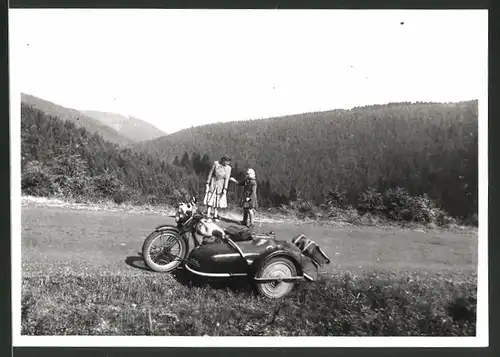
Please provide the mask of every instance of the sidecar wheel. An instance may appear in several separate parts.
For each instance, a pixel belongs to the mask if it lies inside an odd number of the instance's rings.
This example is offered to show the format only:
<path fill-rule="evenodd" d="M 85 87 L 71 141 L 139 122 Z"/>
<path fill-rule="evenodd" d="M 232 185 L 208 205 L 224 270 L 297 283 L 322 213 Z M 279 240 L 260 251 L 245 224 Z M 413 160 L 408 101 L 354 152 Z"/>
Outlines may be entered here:
<path fill-rule="evenodd" d="M 142 253 L 144 261 L 149 268 L 157 272 L 170 272 L 177 268 L 184 260 L 187 254 L 187 245 L 185 241 L 176 231 L 167 230 L 166 231 L 154 232 L 147 237 L 143 245 Z M 154 245 L 159 243 L 165 243 L 158 248 Z"/>
<path fill-rule="evenodd" d="M 283 257 L 275 257 L 266 262 L 258 272 L 257 271 L 256 277 L 261 278 L 279 278 L 292 277 L 297 275 L 297 271 L 295 265 L 290 259 Z M 284 297 L 292 291 L 295 285 L 295 282 L 274 282 L 270 283 L 259 283 L 255 285 L 258 293 L 263 296 L 274 299 L 278 299 Z"/>

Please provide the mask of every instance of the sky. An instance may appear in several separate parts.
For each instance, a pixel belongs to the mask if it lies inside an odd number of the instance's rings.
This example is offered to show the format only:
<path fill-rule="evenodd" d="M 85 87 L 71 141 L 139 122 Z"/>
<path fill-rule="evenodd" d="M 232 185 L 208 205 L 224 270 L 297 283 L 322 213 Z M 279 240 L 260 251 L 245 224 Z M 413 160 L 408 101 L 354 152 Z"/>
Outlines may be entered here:
<path fill-rule="evenodd" d="M 11 85 L 22 91 L 73 109 L 107 111 L 137 117 L 154 125 L 167 133 L 208 123 L 259 118 L 401 101 L 440 101 L 444 102 L 477 99 L 485 92 L 486 80 L 488 31 L 487 12 L 480 10 L 387 11 L 380 10 L 174 10 L 16 9 L 9 13 Z"/>

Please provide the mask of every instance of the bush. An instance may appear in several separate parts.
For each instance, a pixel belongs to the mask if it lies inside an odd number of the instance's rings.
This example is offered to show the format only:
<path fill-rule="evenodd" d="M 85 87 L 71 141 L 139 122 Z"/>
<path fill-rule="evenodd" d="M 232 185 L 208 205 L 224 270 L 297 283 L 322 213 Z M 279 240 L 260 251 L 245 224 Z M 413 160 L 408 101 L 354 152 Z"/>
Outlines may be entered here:
<path fill-rule="evenodd" d="M 416 196 L 411 196 L 406 189 L 399 187 L 395 189 L 389 189 L 382 195 L 383 205 L 384 206 L 383 211 L 386 217 L 395 221 L 401 221 L 425 223 L 436 223 L 440 225 L 446 225 L 452 223 L 453 220 L 443 211 L 436 206 L 435 202 L 428 197 L 427 194 Z"/>
<path fill-rule="evenodd" d="M 119 179 L 113 174 L 107 172 L 94 178 L 96 193 L 103 197 L 112 197 L 118 194 L 121 186 Z"/>
<path fill-rule="evenodd" d="M 442 210 L 438 209 L 436 209 L 436 219 L 435 223 L 440 226 L 445 227 L 454 224 L 456 224 L 456 219 L 452 217 L 448 214 Z"/>
<path fill-rule="evenodd" d="M 345 207 L 347 203 L 347 191 L 340 189 L 338 186 L 333 189 L 327 191 L 325 199 L 325 205 L 330 208 L 333 207 Z"/>
<path fill-rule="evenodd" d="M 128 201 L 130 201 L 132 195 L 131 194 L 131 193 L 125 190 L 119 190 L 115 191 L 112 197 L 113 197 L 113 202 L 119 205 Z"/>
<path fill-rule="evenodd" d="M 23 193 L 35 196 L 49 196 L 57 193 L 60 191 L 60 187 L 54 181 L 54 177 L 46 166 L 36 160 L 28 163 L 23 167 L 21 182 L 21 186 Z"/>
<path fill-rule="evenodd" d="M 433 223 L 442 226 L 446 226 L 456 222 L 447 213 L 437 207 L 436 203 L 425 194 L 417 196 L 411 196 L 405 188 L 399 187 L 386 190 L 383 194 L 373 188 L 368 189 L 358 195 L 357 203 L 355 207 L 345 203 L 345 193 L 339 189 L 331 190 L 326 193 L 324 208 L 328 213 L 329 217 L 351 223 L 368 222 L 375 225 L 378 220 L 374 217 L 382 217 L 394 221 L 401 222 Z"/>
<path fill-rule="evenodd" d="M 299 213 L 306 214 L 313 212 L 314 208 L 315 208 L 313 203 L 309 201 L 302 201 L 297 205 L 297 209 Z"/>
<path fill-rule="evenodd" d="M 299 201 L 295 203 L 291 203 L 292 208 L 297 211 L 297 216 L 300 218 L 316 218 L 322 215 L 321 210 L 321 208 L 315 205 L 311 202 L 306 200 L 299 200 Z"/>
<path fill-rule="evenodd" d="M 329 217 L 337 221 L 345 222 L 353 224 L 360 222 L 361 217 L 358 211 L 352 206 L 348 205 L 343 208 L 338 207 L 334 206 L 329 206 L 327 212 Z"/>
<path fill-rule="evenodd" d="M 369 188 L 364 192 L 360 193 L 357 204 L 357 208 L 360 212 L 365 213 L 379 214 L 385 210 L 384 202 L 382 194 L 377 191 L 377 190 L 373 188 Z"/>
<path fill-rule="evenodd" d="M 432 200 L 431 201 L 425 193 L 423 195 L 415 197 L 411 197 L 409 201 L 408 214 L 411 221 L 428 223 L 436 221 L 437 215 L 437 209 L 435 204 Z"/>
<path fill-rule="evenodd" d="M 397 221 L 409 221 L 411 216 L 410 215 L 411 198 L 407 190 L 398 186 L 396 189 L 389 189 L 384 193 L 383 198 L 384 212 L 387 217 L 392 220 Z"/>

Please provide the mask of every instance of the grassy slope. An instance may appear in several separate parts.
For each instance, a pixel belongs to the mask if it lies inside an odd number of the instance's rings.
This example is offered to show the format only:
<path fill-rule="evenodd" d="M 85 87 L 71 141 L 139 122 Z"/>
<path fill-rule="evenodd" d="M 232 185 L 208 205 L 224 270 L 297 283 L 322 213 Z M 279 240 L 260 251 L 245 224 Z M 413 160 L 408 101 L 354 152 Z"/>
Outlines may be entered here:
<path fill-rule="evenodd" d="M 110 127 L 129 139 L 135 141 L 142 141 L 151 140 L 166 135 L 164 132 L 152 125 L 137 118 L 132 117 L 128 117 L 118 114 L 105 112 L 85 110 L 81 110 L 82 113 L 87 116 L 96 119 L 101 123 Z"/>
<path fill-rule="evenodd" d="M 64 107 L 28 94 L 21 94 L 21 101 L 33 107 L 42 111 L 47 115 L 53 116 L 65 121 L 70 121 L 74 123 L 79 127 L 85 127 L 90 132 L 99 134 L 106 140 L 121 145 L 130 145 L 135 141 L 127 138 L 108 126 L 103 124 L 95 119 L 85 115 L 77 110 Z"/>
<path fill-rule="evenodd" d="M 322 280 L 316 284 L 303 284 L 284 300 L 270 302 L 255 296 L 245 282 L 239 281 L 191 286 L 191 281 L 182 273 L 175 275 L 155 273 L 145 270 L 138 252 L 147 233 L 158 224 L 171 222 L 171 218 L 155 214 L 96 211 L 24 206 L 22 211 L 23 307 L 22 327 L 25 334 L 68 334 L 251 335 L 471 335 L 475 333 L 474 311 L 476 291 L 477 235 L 445 232 L 421 232 L 367 228 L 331 228 L 287 223 L 262 225 L 261 230 L 275 230 L 278 237 L 286 239 L 300 231 L 312 236 L 334 260 L 322 274 Z"/>
<path fill-rule="evenodd" d="M 328 336 L 475 336 L 475 278 L 443 281 L 441 277 L 422 277 L 418 274 L 393 275 L 389 274 L 357 275 L 338 273 L 317 283 L 299 286 L 291 295 L 279 301 L 268 301 L 253 295 L 246 284 L 236 282 L 215 286 L 191 286 L 181 273 L 175 278 L 170 275 L 143 276 L 97 275 L 83 271 L 77 274 L 65 272 L 55 275 L 36 277 L 24 277 L 23 282 L 23 301 L 22 334 L 35 335 L 200 335 L 223 336 L 239 335 Z"/>

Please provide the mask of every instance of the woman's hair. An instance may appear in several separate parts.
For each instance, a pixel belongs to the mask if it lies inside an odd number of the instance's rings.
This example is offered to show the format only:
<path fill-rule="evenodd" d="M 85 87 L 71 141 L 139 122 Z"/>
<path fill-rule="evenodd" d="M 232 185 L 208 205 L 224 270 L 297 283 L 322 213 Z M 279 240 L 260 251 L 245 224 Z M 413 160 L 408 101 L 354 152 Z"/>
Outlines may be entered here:
<path fill-rule="evenodd" d="M 221 163 L 226 162 L 230 162 L 231 160 L 231 158 L 227 156 L 223 156 L 220 160 Z"/>

